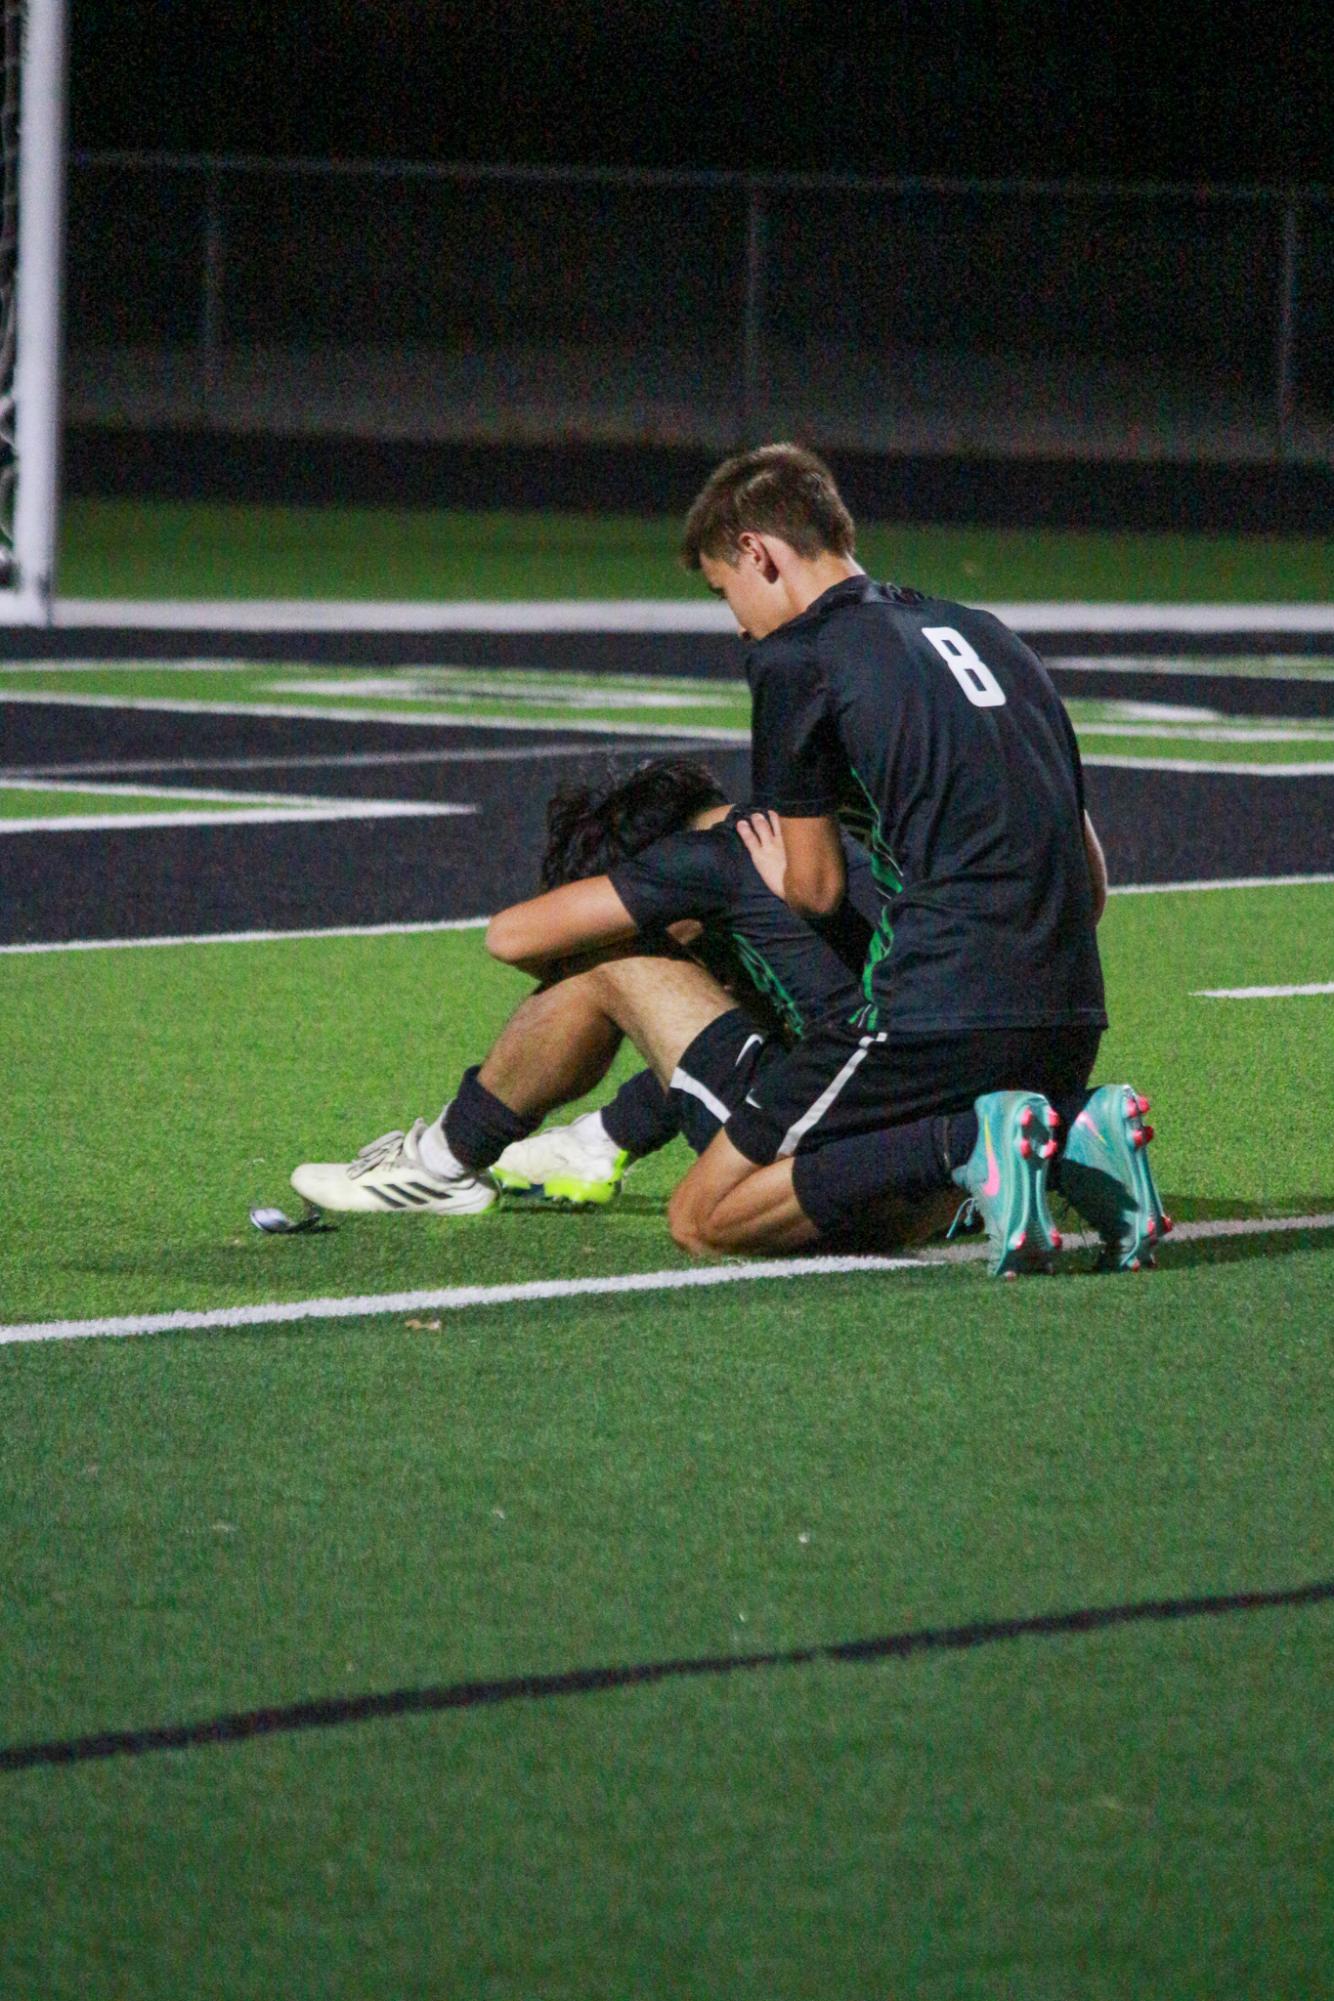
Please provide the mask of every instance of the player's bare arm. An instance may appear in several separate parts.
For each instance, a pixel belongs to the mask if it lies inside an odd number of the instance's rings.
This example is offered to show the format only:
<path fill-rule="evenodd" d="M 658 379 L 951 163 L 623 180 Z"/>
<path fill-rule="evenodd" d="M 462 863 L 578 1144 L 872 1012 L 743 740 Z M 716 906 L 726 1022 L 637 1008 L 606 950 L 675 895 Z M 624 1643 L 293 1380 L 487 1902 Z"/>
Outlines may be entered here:
<path fill-rule="evenodd" d="M 554 961 L 623 943 L 636 935 L 637 927 L 607 875 L 571 882 L 497 913 L 489 922 L 485 941 L 488 952 L 495 958 L 540 978 Z"/>
<path fill-rule="evenodd" d="M 1083 823 L 1083 835 L 1089 870 L 1093 897 L 1093 915 L 1095 924 L 1099 922 L 1105 909 L 1108 895 L 1108 875 L 1104 852 L 1099 838 L 1089 815 L 1085 811 Z"/>
<path fill-rule="evenodd" d="M 838 821 L 832 814 L 813 818 L 778 817 L 786 863 L 784 897 L 789 907 L 805 917 L 830 916 L 842 903 L 846 888 L 846 867 Z"/>

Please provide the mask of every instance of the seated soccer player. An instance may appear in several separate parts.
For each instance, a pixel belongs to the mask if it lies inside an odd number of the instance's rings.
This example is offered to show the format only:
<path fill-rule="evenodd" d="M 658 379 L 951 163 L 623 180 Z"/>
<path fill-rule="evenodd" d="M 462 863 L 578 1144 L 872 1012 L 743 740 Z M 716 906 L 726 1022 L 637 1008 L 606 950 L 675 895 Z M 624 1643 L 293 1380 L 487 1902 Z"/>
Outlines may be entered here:
<path fill-rule="evenodd" d="M 516 1013 L 484 1064 L 466 1073 L 455 1097 L 433 1125 L 384 1135 L 349 1163 L 307 1163 L 291 1177 L 296 1190 L 317 1207 L 368 1212 L 476 1213 L 493 1205 L 497 1191 L 486 1170 L 549 1111 L 594 1087 L 627 1033 L 653 1065 L 649 1087 L 660 1102 L 644 1114 L 701 1149 L 739 1102 L 770 1045 L 798 1037 L 829 1011 L 844 1016 L 861 1002 L 859 975 L 882 898 L 867 854 L 846 839 L 847 896 L 833 919 L 812 925 L 794 914 L 781 897 L 781 844 L 773 824 L 727 805 L 707 771 L 682 761 L 663 760 L 641 770 L 601 799 L 568 795 L 554 803 L 542 879 L 555 887 L 493 918 L 486 942 L 495 955 L 534 973 L 544 984 Z M 694 944 L 726 979 L 744 974 L 751 1012 L 704 966 L 657 953 L 678 951 L 669 933 L 688 923 L 699 935 Z"/>
<path fill-rule="evenodd" d="M 747 808 L 714 806 L 696 816 L 691 831 L 662 839 L 610 869 L 610 880 L 643 938 L 652 938 L 688 915 L 699 928 L 689 950 L 735 998 L 769 1039 L 791 1045 L 825 1012 L 849 1012 L 862 1001 L 857 979 L 884 900 L 867 850 L 844 836 L 848 894 L 833 922 L 811 927 L 782 902 L 782 841 L 767 816 L 747 817 Z M 649 1068 L 630 1078 L 608 1104 L 565 1125 L 551 1126 L 505 1148 L 491 1172 L 507 1193 L 578 1205 L 610 1203 L 630 1165 L 667 1145 L 681 1131 L 675 1104 Z M 589 873 L 590 858 L 625 843 L 618 793 L 604 801 L 582 792 L 561 794 L 552 803 L 541 881 L 551 888 Z"/>
<path fill-rule="evenodd" d="M 784 1058 L 766 1065 L 741 1105 L 674 1194 L 670 1217 L 677 1241 L 691 1250 L 755 1251 L 792 1241 L 801 1221 L 825 1233 L 867 1202 L 892 1194 L 909 1203 L 958 1185 L 986 1225 L 995 1275 L 1047 1269 L 1058 1242 L 1047 1204 L 1048 1177 L 1102 1236 L 1104 1269 L 1138 1269 L 1168 1228 L 1147 1162 L 1146 1101 L 1129 1085 L 1088 1086 L 1106 1015 L 1095 929 L 1107 888 L 1101 849 L 1085 808 L 1082 768 L 1072 727 L 1041 661 L 990 613 L 868 578 L 855 559 L 855 529 L 826 465 L 801 447 L 778 443 L 725 462 L 708 480 L 687 518 L 683 556 L 736 617 L 753 697 L 753 792 L 782 828 L 785 899 L 808 917 L 836 910 L 844 894 L 845 867 L 837 814 L 851 803 L 869 812 L 872 850 L 895 890 L 867 959 L 866 1004 L 850 1019 L 826 1018 Z"/>

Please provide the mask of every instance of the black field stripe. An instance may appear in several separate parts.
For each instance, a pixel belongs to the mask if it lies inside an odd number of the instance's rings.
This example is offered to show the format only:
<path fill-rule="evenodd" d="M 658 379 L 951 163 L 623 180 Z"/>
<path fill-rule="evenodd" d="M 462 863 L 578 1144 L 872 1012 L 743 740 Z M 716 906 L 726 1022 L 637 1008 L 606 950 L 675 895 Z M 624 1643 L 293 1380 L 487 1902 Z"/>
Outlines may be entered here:
<path fill-rule="evenodd" d="M 584 1694 L 665 1681 L 829 1662 L 862 1663 L 939 1651 L 965 1651 L 1005 1640 L 1087 1633 L 1125 1624 L 1172 1621 L 1314 1604 L 1334 1599 L 1334 1579 L 1274 1591 L 1153 1600 L 904 1633 L 771 1653 L 707 1656 L 629 1665 L 617 1665 L 312 1700 L 284 1706 L 226 1714 L 195 1723 L 164 1725 L 0 1748 L 0 1772 L 244 1741 L 268 1735 L 335 1727 L 406 1715 Z"/>

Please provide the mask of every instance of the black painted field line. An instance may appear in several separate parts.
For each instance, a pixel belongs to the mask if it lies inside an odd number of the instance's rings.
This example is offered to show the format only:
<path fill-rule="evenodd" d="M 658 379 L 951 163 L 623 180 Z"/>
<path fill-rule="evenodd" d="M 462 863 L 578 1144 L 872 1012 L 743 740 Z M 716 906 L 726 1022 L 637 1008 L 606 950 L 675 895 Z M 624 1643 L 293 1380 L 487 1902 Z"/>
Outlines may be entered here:
<path fill-rule="evenodd" d="M 965 1651 L 1002 1641 L 1093 1632 L 1125 1624 L 1170 1621 L 1314 1604 L 1334 1599 L 1334 1579 L 1272 1591 L 1155 1600 L 902 1633 L 778 1652 L 712 1656 L 571 1670 L 562 1672 L 312 1700 L 284 1706 L 226 1714 L 195 1723 L 157 1726 L 0 1748 L 0 1772 L 242 1741 L 263 1736 L 354 1724 L 407 1715 L 594 1693 L 664 1681 L 830 1662 L 857 1664 L 939 1651 Z"/>

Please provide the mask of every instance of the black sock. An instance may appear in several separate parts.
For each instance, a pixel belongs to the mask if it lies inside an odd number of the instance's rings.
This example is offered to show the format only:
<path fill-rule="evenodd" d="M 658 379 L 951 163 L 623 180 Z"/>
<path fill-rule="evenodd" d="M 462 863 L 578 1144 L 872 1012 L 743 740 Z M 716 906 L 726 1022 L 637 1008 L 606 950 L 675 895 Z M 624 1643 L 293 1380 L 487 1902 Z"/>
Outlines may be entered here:
<path fill-rule="evenodd" d="M 617 1148 L 639 1157 L 655 1152 L 668 1143 L 679 1132 L 678 1124 L 666 1092 L 651 1071 L 645 1070 L 628 1080 L 601 1113 L 604 1130 Z"/>
<path fill-rule="evenodd" d="M 975 1110 L 971 1110 L 948 1116 L 939 1121 L 943 1127 L 942 1163 L 951 1176 L 953 1171 L 967 1162 L 977 1143 L 979 1132 L 979 1124 Z"/>
<path fill-rule="evenodd" d="M 952 1118 L 933 1116 L 840 1141 L 794 1158 L 794 1191 L 803 1210 L 825 1236 L 838 1234 L 860 1221 L 867 1206 L 891 1196 L 906 1203 L 922 1200 L 950 1186 L 953 1168 L 968 1158 L 977 1137 L 977 1119 L 972 1112 Z"/>
<path fill-rule="evenodd" d="M 541 1122 L 542 1114 L 524 1114 L 514 1111 L 479 1082 L 476 1065 L 464 1073 L 456 1094 L 443 1116 L 444 1134 L 450 1148 L 462 1165 L 477 1173 L 490 1167 L 509 1144 L 527 1137 Z"/>

